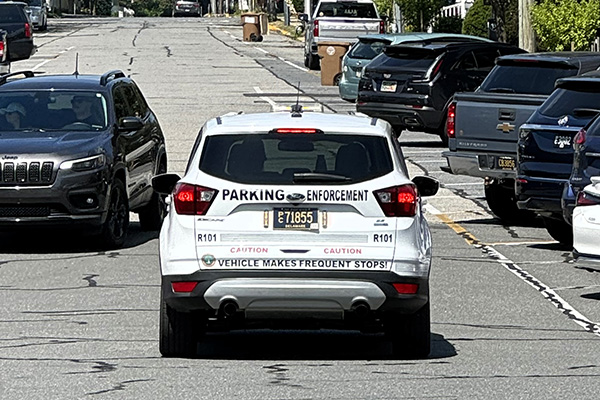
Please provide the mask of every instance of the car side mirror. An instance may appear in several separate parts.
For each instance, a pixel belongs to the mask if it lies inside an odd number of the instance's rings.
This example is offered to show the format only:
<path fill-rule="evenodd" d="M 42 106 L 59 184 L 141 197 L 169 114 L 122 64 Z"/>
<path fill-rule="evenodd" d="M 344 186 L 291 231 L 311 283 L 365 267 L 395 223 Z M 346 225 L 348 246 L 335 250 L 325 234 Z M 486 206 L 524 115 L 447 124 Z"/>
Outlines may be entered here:
<path fill-rule="evenodd" d="M 168 195 L 171 194 L 175 186 L 180 179 L 180 176 L 174 173 L 167 173 L 163 174 L 160 174 L 153 177 L 151 183 L 154 191 L 160 194 Z"/>
<path fill-rule="evenodd" d="M 138 117 L 124 117 L 119 120 L 118 128 L 122 131 L 132 131 L 141 129 L 144 125 L 143 121 Z"/>
<path fill-rule="evenodd" d="M 309 19 L 308 14 L 307 14 L 302 13 L 298 15 L 299 20 L 304 22 L 307 23 Z"/>
<path fill-rule="evenodd" d="M 417 176 L 412 179 L 412 181 L 416 186 L 420 195 L 423 196 L 433 196 L 438 192 L 439 188 L 439 181 L 430 177 L 424 176 Z"/>

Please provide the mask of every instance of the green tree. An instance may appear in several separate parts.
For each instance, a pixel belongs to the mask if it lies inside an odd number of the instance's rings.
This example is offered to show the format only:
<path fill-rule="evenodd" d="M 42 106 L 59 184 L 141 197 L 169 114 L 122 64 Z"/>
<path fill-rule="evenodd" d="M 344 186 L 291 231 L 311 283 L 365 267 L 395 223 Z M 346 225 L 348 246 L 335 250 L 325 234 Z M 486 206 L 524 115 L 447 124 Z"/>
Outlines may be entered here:
<path fill-rule="evenodd" d="M 399 6 L 401 10 L 407 31 L 417 31 L 424 32 L 431 26 L 433 21 L 439 14 L 443 6 L 447 4 L 447 0 L 397 0 Z"/>
<path fill-rule="evenodd" d="M 458 33 L 458 34 L 462 32 L 463 19 L 459 16 L 450 16 L 448 17 L 438 17 L 435 21 L 433 27 L 433 32 L 448 33 Z"/>
<path fill-rule="evenodd" d="M 492 12 L 491 18 L 495 20 L 497 38 L 499 41 L 517 45 L 518 43 L 518 0 L 488 0 L 488 2 L 491 6 Z"/>
<path fill-rule="evenodd" d="M 174 0 L 138 0 L 134 2 L 129 6 L 135 11 L 135 17 L 158 16 L 171 16 L 172 11 L 174 3 Z"/>
<path fill-rule="evenodd" d="M 484 4 L 484 0 L 476 0 L 467 13 L 463 22 L 462 33 L 465 34 L 483 37 L 485 38 L 489 37 L 488 26 L 488 21 L 492 16 L 492 7 Z"/>
<path fill-rule="evenodd" d="M 572 46 L 574 50 L 589 50 L 591 44 L 597 35 L 597 31 L 600 26 L 600 0 L 543 0 L 538 4 L 533 6 L 532 13 L 532 25 L 541 49 L 549 51 L 559 51 L 570 50 Z"/>

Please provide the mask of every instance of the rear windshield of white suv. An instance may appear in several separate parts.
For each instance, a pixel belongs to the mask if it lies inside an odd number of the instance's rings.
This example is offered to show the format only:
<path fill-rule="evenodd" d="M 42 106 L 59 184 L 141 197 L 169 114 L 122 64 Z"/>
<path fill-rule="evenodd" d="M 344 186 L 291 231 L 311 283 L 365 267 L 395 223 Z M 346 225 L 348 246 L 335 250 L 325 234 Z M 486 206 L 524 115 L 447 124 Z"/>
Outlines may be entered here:
<path fill-rule="evenodd" d="M 319 133 L 307 134 L 290 133 L 286 134 L 219 135 L 209 136 L 205 139 L 199 170 L 216 177 L 245 184 L 350 184 L 375 178 L 390 173 L 394 168 L 387 141 L 384 137 L 376 137 L 356 135 L 327 135 Z"/>

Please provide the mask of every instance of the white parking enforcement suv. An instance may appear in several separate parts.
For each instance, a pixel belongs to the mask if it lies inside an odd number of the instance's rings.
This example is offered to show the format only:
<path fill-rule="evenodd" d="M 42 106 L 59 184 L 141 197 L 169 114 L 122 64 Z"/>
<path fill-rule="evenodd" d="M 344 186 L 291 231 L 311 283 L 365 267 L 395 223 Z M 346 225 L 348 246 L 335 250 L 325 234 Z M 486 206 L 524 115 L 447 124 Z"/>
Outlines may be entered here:
<path fill-rule="evenodd" d="M 296 104 L 292 112 L 228 115 L 209 120 L 202 128 L 196 140 L 183 179 L 174 174 L 163 174 L 153 178 L 153 188 L 160 193 L 169 194 L 170 209 L 160 232 L 160 263 L 162 275 L 160 350 L 163 356 L 192 356 L 203 334 L 212 328 L 288 327 L 381 330 L 387 333 L 392 342 L 394 355 L 401 357 L 426 357 L 430 350 L 429 278 L 431 259 L 431 235 L 421 207 L 421 197 L 436 194 L 439 182 L 427 177 L 409 178 L 401 149 L 388 123 L 382 120 L 340 114 L 304 113 Z"/>

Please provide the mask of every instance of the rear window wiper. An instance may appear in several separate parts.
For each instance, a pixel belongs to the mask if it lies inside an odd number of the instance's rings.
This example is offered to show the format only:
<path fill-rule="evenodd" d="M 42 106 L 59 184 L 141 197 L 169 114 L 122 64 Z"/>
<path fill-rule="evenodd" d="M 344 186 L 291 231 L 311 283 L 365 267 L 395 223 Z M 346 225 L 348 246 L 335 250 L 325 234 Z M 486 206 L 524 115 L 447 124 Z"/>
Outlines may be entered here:
<path fill-rule="evenodd" d="M 515 93 L 515 90 L 511 88 L 499 87 L 497 88 L 493 88 L 485 91 L 492 93 Z"/>
<path fill-rule="evenodd" d="M 293 182 L 346 182 L 354 180 L 349 177 L 335 174 L 321 173 L 304 172 L 302 173 L 294 173 L 293 178 Z"/>

